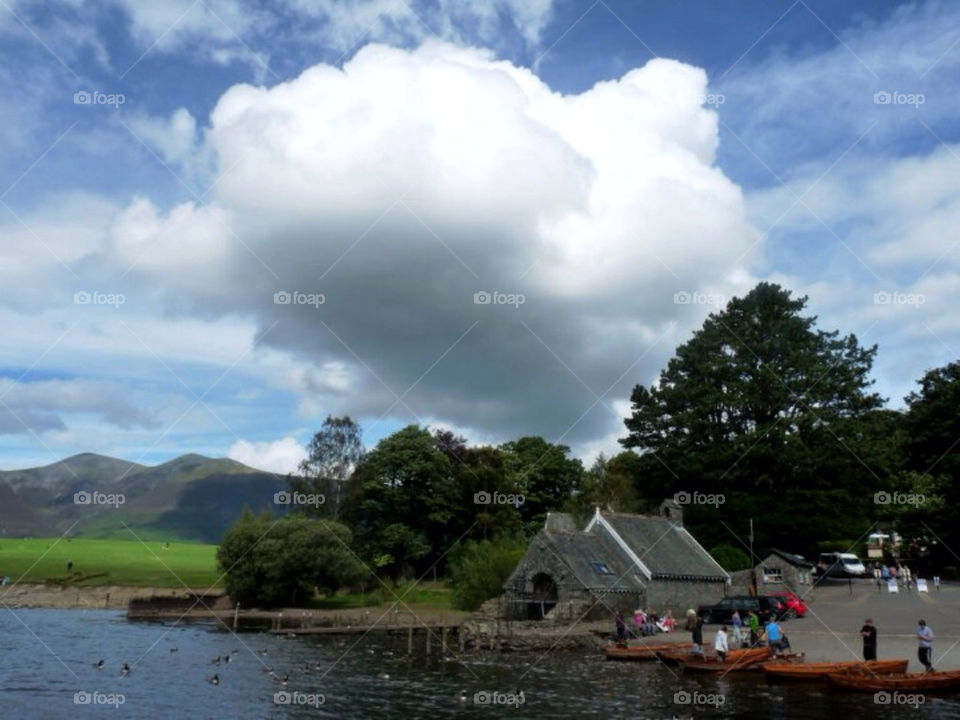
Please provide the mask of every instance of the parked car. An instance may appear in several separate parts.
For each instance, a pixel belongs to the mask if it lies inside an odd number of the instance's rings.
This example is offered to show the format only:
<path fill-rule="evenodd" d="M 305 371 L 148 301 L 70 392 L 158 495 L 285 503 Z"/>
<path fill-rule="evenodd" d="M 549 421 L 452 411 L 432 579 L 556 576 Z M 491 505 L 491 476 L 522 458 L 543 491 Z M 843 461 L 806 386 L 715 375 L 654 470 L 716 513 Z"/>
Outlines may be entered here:
<path fill-rule="evenodd" d="M 724 598 L 716 604 L 699 606 L 697 613 L 705 624 L 718 623 L 716 624 L 730 623 L 734 611 L 738 611 L 745 626 L 747 623 L 747 616 L 750 611 L 754 611 L 762 618 L 772 612 L 779 620 L 788 617 L 788 607 L 784 599 L 771 595 L 762 595 L 760 596 L 731 596 Z"/>
<path fill-rule="evenodd" d="M 822 553 L 817 564 L 817 568 L 821 577 L 848 578 L 864 577 L 868 575 L 867 569 L 856 555 L 851 553 Z"/>
<path fill-rule="evenodd" d="M 791 591 L 787 590 L 783 590 L 772 593 L 772 595 L 782 600 L 787 605 L 787 617 L 803 617 L 807 613 L 808 608 L 803 599 Z"/>

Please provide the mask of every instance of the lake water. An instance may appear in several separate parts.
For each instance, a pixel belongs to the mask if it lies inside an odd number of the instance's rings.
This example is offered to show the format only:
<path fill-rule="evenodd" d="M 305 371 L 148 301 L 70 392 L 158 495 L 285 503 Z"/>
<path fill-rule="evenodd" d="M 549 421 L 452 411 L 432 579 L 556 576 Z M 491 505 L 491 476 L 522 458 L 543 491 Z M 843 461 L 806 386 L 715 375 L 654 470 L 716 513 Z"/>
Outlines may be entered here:
<path fill-rule="evenodd" d="M 873 696 L 839 693 L 817 685 L 776 685 L 752 674 L 718 678 L 674 675 L 669 669 L 655 664 L 610 663 L 595 655 L 564 652 L 553 654 L 466 654 L 459 659 L 435 655 L 426 658 L 422 645 L 406 657 L 406 637 L 277 637 L 264 633 L 244 633 L 236 637 L 207 624 L 173 625 L 128 622 L 122 612 L 69 610 L 0 610 L 0 718 L 126 717 L 203 719 L 332 717 L 345 718 L 665 718 L 679 717 L 822 718 L 960 718 L 960 700 L 927 698 L 920 708 L 875 704 Z M 276 683 L 264 671 L 266 667 L 290 677 L 286 687 Z M 231 662 L 215 666 L 211 661 L 234 651 Z M 124 661 L 133 666 L 130 676 L 120 676 Z M 306 663 L 318 663 L 319 670 L 304 672 Z M 102 671 L 91 666 L 101 658 L 106 662 Z M 207 682 L 216 672 L 221 684 Z"/>

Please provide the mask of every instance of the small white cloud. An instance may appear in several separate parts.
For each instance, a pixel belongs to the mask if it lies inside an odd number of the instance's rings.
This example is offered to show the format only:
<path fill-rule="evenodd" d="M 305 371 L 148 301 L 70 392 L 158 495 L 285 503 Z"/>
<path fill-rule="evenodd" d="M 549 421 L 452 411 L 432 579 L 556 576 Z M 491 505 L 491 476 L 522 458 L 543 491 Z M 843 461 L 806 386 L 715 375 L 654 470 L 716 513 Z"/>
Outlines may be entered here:
<path fill-rule="evenodd" d="M 305 448 L 294 438 L 289 436 L 272 442 L 252 442 L 244 440 L 239 440 L 232 445 L 227 454 L 229 458 L 254 468 L 280 474 L 285 474 L 294 472 L 302 460 L 306 458 Z"/>

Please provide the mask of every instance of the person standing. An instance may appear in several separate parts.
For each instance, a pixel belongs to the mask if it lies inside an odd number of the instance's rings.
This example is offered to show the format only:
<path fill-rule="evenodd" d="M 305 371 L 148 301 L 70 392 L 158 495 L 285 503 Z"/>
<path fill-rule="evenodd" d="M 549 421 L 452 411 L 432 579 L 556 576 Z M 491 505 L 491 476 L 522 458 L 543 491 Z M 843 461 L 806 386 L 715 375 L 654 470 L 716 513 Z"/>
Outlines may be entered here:
<path fill-rule="evenodd" d="M 733 629 L 733 636 L 738 646 L 742 646 L 743 640 L 742 632 L 743 626 L 742 618 L 737 610 L 734 610 L 731 618 L 731 622 Z"/>
<path fill-rule="evenodd" d="M 616 641 L 618 646 L 626 646 L 627 644 L 626 638 L 627 634 L 626 622 L 625 622 L 622 611 L 617 610 L 615 617 L 616 633 Z"/>
<path fill-rule="evenodd" d="M 938 575 L 934 575 L 933 578 L 935 588 L 939 593 L 940 589 L 940 576 Z"/>
<path fill-rule="evenodd" d="M 920 619 L 917 632 L 918 646 L 918 658 L 921 664 L 925 667 L 925 671 L 929 673 L 933 671 L 932 660 L 932 643 L 934 638 L 934 634 L 932 630 L 926 623 L 924 619 Z"/>
<path fill-rule="evenodd" d="M 756 612 L 751 610 L 748 617 L 748 621 L 750 634 L 749 640 L 751 648 L 759 645 L 759 618 Z"/>
<path fill-rule="evenodd" d="M 727 627 L 725 624 L 716 634 L 714 641 L 714 649 L 718 657 L 720 662 L 725 662 L 728 649 L 728 644 Z"/>
<path fill-rule="evenodd" d="M 872 619 L 869 618 L 864 621 L 864 624 L 860 631 L 861 636 L 863 639 L 863 656 L 865 661 L 872 661 L 877 659 L 877 629 L 873 624 Z"/>
<path fill-rule="evenodd" d="M 702 645 L 703 643 L 703 621 L 698 617 L 691 634 L 692 636 L 692 653 L 703 655 L 704 654 Z"/>
<path fill-rule="evenodd" d="M 767 642 L 770 651 L 770 655 L 775 657 L 779 653 L 781 646 L 782 631 L 774 616 L 771 614 L 765 626 L 765 630 Z"/>

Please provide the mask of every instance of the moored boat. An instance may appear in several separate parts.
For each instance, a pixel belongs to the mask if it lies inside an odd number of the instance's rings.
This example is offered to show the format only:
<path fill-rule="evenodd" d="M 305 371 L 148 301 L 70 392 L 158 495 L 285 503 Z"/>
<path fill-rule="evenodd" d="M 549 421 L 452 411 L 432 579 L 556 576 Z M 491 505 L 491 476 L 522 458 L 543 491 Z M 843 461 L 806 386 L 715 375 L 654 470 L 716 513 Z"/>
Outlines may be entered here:
<path fill-rule="evenodd" d="M 772 662 L 764 664 L 764 670 L 768 676 L 780 679 L 823 679 L 832 674 L 859 669 L 870 676 L 906 672 L 908 660 L 896 660 L 828 662 L 806 663 L 780 663 Z"/>
<path fill-rule="evenodd" d="M 725 660 L 721 662 L 717 656 L 703 660 L 695 658 L 680 661 L 684 671 L 694 672 L 725 673 L 749 670 L 752 666 L 769 658 L 769 652 L 767 648 L 756 648 L 752 649 L 728 652 Z"/>
<path fill-rule="evenodd" d="M 805 663 L 805 653 L 801 652 L 789 653 L 782 654 L 775 658 L 753 664 L 750 669 L 754 671 L 761 672 L 769 665 L 786 664 L 796 664 Z"/>
<path fill-rule="evenodd" d="M 663 652 L 689 653 L 693 643 L 662 643 L 660 644 L 641 644 L 630 646 L 609 646 L 604 648 L 604 652 L 607 658 L 611 660 L 640 661 L 652 661 L 657 659 L 657 654 Z"/>
<path fill-rule="evenodd" d="M 832 685 L 845 689 L 868 692 L 885 691 L 907 693 L 939 693 L 960 692 L 960 670 L 923 673 L 900 673 L 875 675 L 868 672 L 852 671 L 833 673 L 828 676 Z"/>

